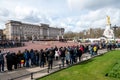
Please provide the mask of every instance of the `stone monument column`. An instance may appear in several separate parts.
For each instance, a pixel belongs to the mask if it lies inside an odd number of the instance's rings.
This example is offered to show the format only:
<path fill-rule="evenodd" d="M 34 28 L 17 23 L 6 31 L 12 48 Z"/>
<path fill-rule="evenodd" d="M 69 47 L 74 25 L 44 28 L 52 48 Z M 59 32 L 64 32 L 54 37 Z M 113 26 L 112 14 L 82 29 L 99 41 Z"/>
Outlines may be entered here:
<path fill-rule="evenodd" d="M 110 26 L 111 27 L 110 17 L 108 15 L 107 17 L 107 26 Z"/>
<path fill-rule="evenodd" d="M 107 39 L 114 39 L 114 33 L 112 29 L 111 30 L 111 25 L 110 18 L 111 17 L 107 16 L 107 23 L 106 28 L 103 34 Z"/>

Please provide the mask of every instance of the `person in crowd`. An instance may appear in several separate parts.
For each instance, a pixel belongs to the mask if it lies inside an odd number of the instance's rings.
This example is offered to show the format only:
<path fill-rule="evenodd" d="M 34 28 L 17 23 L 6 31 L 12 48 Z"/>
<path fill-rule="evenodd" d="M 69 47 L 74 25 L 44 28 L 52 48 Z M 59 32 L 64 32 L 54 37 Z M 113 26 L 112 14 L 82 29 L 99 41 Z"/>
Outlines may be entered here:
<path fill-rule="evenodd" d="M 21 67 L 25 67 L 25 61 L 24 52 L 21 52 L 20 57 L 21 55 Z"/>
<path fill-rule="evenodd" d="M 23 55 L 20 50 L 19 50 L 17 54 L 17 59 L 18 67 L 22 68 L 21 67 L 21 64 L 24 64 L 24 60 L 23 62 L 21 61 L 25 59 L 23 59 Z"/>
<path fill-rule="evenodd" d="M 59 50 L 57 48 L 55 51 L 55 60 L 58 60 L 59 56 Z"/>
<path fill-rule="evenodd" d="M 116 46 L 115 42 L 114 44 L 113 42 L 113 48 L 115 51 Z"/>
<path fill-rule="evenodd" d="M 70 52 L 70 64 L 73 64 L 74 62 L 74 51 L 72 47 L 71 46 L 69 50 Z"/>
<path fill-rule="evenodd" d="M 75 64 L 77 61 L 77 48 L 75 47 L 73 47 L 74 51 L 73 52 L 73 60 Z"/>
<path fill-rule="evenodd" d="M 84 52 L 84 46 L 82 45 L 80 45 L 80 49 L 82 52 L 83 54 Z"/>
<path fill-rule="evenodd" d="M 70 61 L 70 53 L 67 48 L 65 51 L 65 56 L 66 64 L 69 65 Z"/>
<path fill-rule="evenodd" d="M 35 65 L 38 66 L 39 66 L 39 54 L 38 50 L 35 50 Z"/>
<path fill-rule="evenodd" d="M 17 59 L 17 55 L 13 52 L 12 54 L 11 52 L 12 61 L 12 65 L 14 65 L 14 69 L 17 69 L 17 64 L 18 60 Z"/>
<path fill-rule="evenodd" d="M 84 53 L 87 53 L 88 51 L 88 47 L 87 43 L 84 47 Z"/>
<path fill-rule="evenodd" d="M 26 67 L 30 67 L 29 63 L 30 55 L 29 51 L 26 49 L 25 50 L 24 55 L 25 61 L 25 65 Z"/>
<path fill-rule="evenodd" d="M 109 48 L 111 52 L 112 49 L 112 45 L 113 44 L 109 43 Z"/>
<path fill-rule="evenodd" d="M 42 48 L 40 51 L 40 59 L 39 57 L 40 61 L 40 67 L 44 67 L 45 63 L 45 53 Z"/>
<path fill-rule="evenodd" d="M 55 46 L 54 49 L 54 51 L 58 50 L 57 46 Z"/>
<path fill-rule="evenodd" d="M 53 63 L 53 55 L 54 55 L 53 51 L 50 50 L 50 51 L 48 55 L 48 69 L 52 69 Z"/>
<path fill-rule="evenodd" d="M 35 54 L 33 48 L 32 50 L 31 48 L 30 53 L 31 65 L 31 66 L 35 65 Z"/>
<path fill-rule="evenodd" d="M 4 72 L 4 55 L 0 49 L 0 72 Z"/>
<path fill-rule="evenodd" d="M 78 46 L 77 48 L 77 56 L 80 63 L 81 59 L 82 53 L 81 48 L 80 50 Z"/>
<path fill-rule="evenodd" d="M 94 55 L 97 55 L 97 47 L 98 46 L 94 45 L 93 50 Z"/>
<path fill-rule="evenodd" d="M 90 53 L 92 57 L 94 54 L 93 53 L 93 49 L 92 45 L 89 45 L 89 55 Z"/>
<path fill-rule="evenodd" d="M 55 47 L 56 48 L 51 47 L 50 50 L 51 50 L 53 54 L 53 58 L 55 58 L 55 49 L 58 49 Z"/>
<path fill-rule="evenodd" d="M 60 57 L 61 57 L 62 66 L 64 67 L 65 55 L 65 48 L 62 47 L 61 49 L 61 53 Z"/>
<path fill-rule="evenodd" d="M 45 49 L 46 61 L 48 61 L 48 55 L 50 51 L 48 48 Z"/>
<path fill-rule="evenodd" d="M 6 56 L 7 67 L 8 71 L 12 71 L 13 60 L 12 56 L 10 52 L 8 52 Z"/>

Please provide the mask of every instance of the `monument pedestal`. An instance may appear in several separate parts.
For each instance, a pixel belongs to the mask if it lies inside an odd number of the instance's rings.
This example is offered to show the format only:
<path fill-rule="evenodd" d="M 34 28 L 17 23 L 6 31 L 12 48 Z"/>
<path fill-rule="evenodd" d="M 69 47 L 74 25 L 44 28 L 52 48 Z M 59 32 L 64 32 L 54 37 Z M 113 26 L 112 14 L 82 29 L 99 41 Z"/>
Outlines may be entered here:
<path fill-rule="evenodd" d="M 111 17 L 107 16 L 107 25 L 105 30 L 103 34 L 107 39 L 114 39 L 114 32 L 111 28 L 111 25 L 110 18 Z"/>
<path fill-rule="evenodd" d="M 114 33 L 112 29 L 110 27 L 109 29 L 107 25 L 106 28 L 103 34 L 107 39 L 114 39 Z"/>

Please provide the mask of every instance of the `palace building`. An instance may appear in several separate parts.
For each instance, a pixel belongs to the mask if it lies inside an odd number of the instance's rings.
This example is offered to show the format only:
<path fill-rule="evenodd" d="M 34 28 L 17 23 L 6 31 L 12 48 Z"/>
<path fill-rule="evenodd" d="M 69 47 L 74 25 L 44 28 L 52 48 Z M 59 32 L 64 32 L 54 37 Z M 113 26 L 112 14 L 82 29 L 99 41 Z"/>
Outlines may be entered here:
<path fill-rule="evenodd" d="M 64 30 L 64 28 L 59 28 L 51 27 L 47 24 L 42 24 L 42 23 L 38 25 L 33 24 L 23 23 L 19 21 L 17 21 L 9 20 L 5 25 L 6 27 L 3 32 L 4 32 L 5 36 L 6 34 L 6 39 L 11 40 L 40 40 L 49 39 L 47 40 L 52 39 L 56 39 L 63 38 Z"/>

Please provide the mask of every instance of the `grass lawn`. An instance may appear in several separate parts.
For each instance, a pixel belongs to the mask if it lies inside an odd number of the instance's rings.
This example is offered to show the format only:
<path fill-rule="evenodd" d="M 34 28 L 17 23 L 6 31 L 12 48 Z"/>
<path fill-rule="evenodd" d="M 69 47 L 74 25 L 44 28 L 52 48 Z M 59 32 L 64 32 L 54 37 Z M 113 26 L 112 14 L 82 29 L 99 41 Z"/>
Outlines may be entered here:
<path fill-rule="evenodd" d="M 87 61 L 83 62 L 79 64 L 68 68 L 56 73 L 50 75 L 39 80 L 120 80 L 120 78 L 106 77 L 105 74 L 109 72 L 113 67 L 118 60 L 120 60 L 120 52 L 118 49 L 117 51 L 113 51 L 109 52 L 108 53 L 101 56 L 96 57 Z"/>

